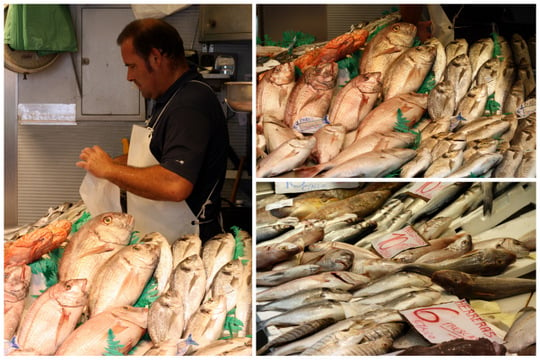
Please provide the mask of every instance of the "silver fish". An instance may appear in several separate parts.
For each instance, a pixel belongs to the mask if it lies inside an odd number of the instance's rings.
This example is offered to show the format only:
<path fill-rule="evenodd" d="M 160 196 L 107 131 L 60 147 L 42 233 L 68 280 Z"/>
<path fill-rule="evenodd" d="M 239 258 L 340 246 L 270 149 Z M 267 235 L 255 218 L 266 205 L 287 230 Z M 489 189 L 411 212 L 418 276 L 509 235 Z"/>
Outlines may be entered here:
<path fill-rule="evenodd" d="M 173 255 L 173 269 L 177 267 L 178 264 L 188 257 L 196 254 L 197 255 L 201 254 L 202 242 L 199 236 L 195 234 L 188 234 L 190 235 L 185 235 L 179 238 L 172 244 L 171 248 Z"/>
<path fill-rule="evenodd" d="M 331 250 L 332 249 L 344 249 L 349 251 L 353 253 L 356 259 L 364 258 L 373 259 L 377 259 L 381 257 L 375 253 L 375 252 L 355 246 L 354 245 L 342 242 L 338 242 L 334 241 L 334 242 L 323 241 L 311 245 L 307 248 L 311 251 L 317 252 L 322 251 L 322 252 Z"/>
<path fill-rule="evenodd" d="M 463 162 L 464 154 L 463 150 L 458 150 L 454 151 L 451 151 L 445 154 L 434 160 L 430 166 L 425 170 L 424 177 L 445 177 L 457 169 Z"/>
<path fill-rule="evenodd" d="M 465 234 L 457 234 L 460 235 L 454 242 L 442 249 L 432 251 L 421 256 L 414 261 L 421 263 L 436 263 L 445 260 L 449 259 L 456 258 L 466 253 L 472 249 L 472 238 L 470 234 L 463 233 Z"/>
<path fill-rule="evenodd" d="M 478 184 L 474 184 L 454 201 L 440 211 L 436 214 L 435 218 L 449 219 L 455 219 L 461 216 L 467 212 L 467 211 L 472 210 L 476 207 L 483 194 L 481 186 Z M 427 237 L 422 234 L 425 239 Z"/>
<path fill-rule="evenodd" d="M 450 174 L 448 177 L 457 178 L 461 178 L 475 176 L 481 176 L 485 174 L 490 170 L 496 167 L 496 166 L 502 159 L 502 155 L 498 153 L 486 153 L 471 157 L 468 161 L 464 162 L 462 166 L 458 169 Z"/>
<path fill-rule="evenodd" d="M 270 177 L 282 174 L 295 168 L 304 163 L 311 153 L 316 143 L 316 139 L 313 136 L 305 139 L 293 139 L 285 143 L 280 146 L 257 164 L 257 177 Z"/>
<path fill-rule="evenodd" d="M 320 266 L 323 271 L 343 271 L 348 270 L 351 266 L 353 262 L 354 257 L 354 253 L 348 250 L 344 249 L 332 249 L 324 254 L 315 264 Z"/>
<path fill-rule="evenodd" d="M 497 137 L 505 133 L 510 128 L 511 124 L 510 120 L 504 119 L 496 120 L 485 126 L 469 133 L 466 136 L 466 140 L 470 142 L 475 140 L 488 138 L 491 137 Z"/>
<path fill-rule="evenodd" d="M 288 269 L 280 270 L 257 272 L 256 279 L 256 284 L 259 286 L 275 286 L 294 279 L 315 274 L 321 272 L 321 266 L 316 264 L 301 264 Z"/>
<path fill-rule="evenodd" d="M 536 175 L 536 156 L 534 151 L 530 151 L 525 153 L 523 157 L 522 161 L 515 173 L 515 177 L 522 178 L 520 177 L 527 178 L 534 178 Z"/>
<path fill-rule="evenodd" d="M 351 356 L 374 356 L 386 354 L 391 348 L 394 340 L 388 337 L 381 337 L 375 340 L 363 343 L 352 345 L 348 347 L 342 347 L 337 351 L 333 352 L 332 355 Z"/>
<path fill-rule="evenodd" d="M 400 177 L 405 178 L 411 178 L 416 177 L 422 174 L 429 167 L 433 160 L 432 155 L 432 149 L 425 147 L 421 147 L 417 151 L 416 156 L 411 160 L 402 166 L 400 173 Z"/>
<path fill-rule="evenodd" d="M 168 290 L 155 301 L 151 305 L 148 314 L 148 333 L 154 344 L 160 344 L 169 340 L 178 340 L 183 331 L 185 322 L 184 315 L 183 295 L 177 291 L 172 290 Z"/>
<path fill-rule="evenodd" d="M 447 230 L 450 224 L 454 218 L 451 216 L 440 216 L 440 212 L 437 216 L 427 221 L 416 226 L 415 229 L 420 236 L 427 240 L 431 240 L 437 238 Z"/>
<path fill-rule="evenodd" d="M 223 233 L 214 236 L 203 244 L 201 257 L 203 262 L 206 273 L 207 283 L 206 288 L 209 289 L 216 275 L 222 266 L 226 264 L 233 259 L 235 244 L 236 243 L 234 237 L 231 233 Z"/>
<path fill-rule="evenodd" d="M 329 232 L 325 234 L 324 241 L 328 241 L 333 242 L 335 241 L 340 242 L 345 242 L 349 243 L 354 242 L 361 237 L 373 231 L 377 228 L 377 223 L 370 220 L 366 220 L 362 222 L 342 229 Z"/>
<path fill-rule="evenodd" d="M 424 41 L 424 45 L 433 46 L 436 50 L 436 54 L 432 69 L 434 75 L 435 83 L 439 83 L 442 79 L 447 62 L 445 49 L 441 42 L 436 37 L 432 37 Z"/>
<path fill-rule="evenodd" d="M 503 113 L 516 113 L 517 109 L 525 102 L 525 89 L 523 81 L 521 79 L 517 79 L 512 86 L 505 100 L 503 108 Z"/>
<path fill-rule="evenodd" d="M 373 72 L 360 74 L 348 82 L 337 94 L 332 100 L 328 115 L 330 123 L 336 125 L 338 124 L 343 125 L 346 131 L 355 131 L 359 124 L 372 109 L 382 88 L 381 76 L 381 72 Z"/>
<path fill-rule="evenodd" d="M 262 329 L 271 326 L 283 327 L 287 326 L 300 325 L 311 321 L 329 318 L 333 319 L 337 321 L 345 319 L 345 313 L 341 302 L 330 300 L 326 301 L 307 305 L 273 316 L 258 324 L 258 329 Z"/>
<path fill-rule="evenodd" d="M 492 38 L 482 38 L 473 43 L 469 48 L 468 54 L 471 61 L 472 71 L 472 77 L 474 78 L 482 65 L 487 61 L 492 58 L 493 51 L 494 47 L 494 42 Z"/>
<path fill-rule="evenodd" d="M 456 57 L 468 53 L 469 45 L 466 39 L 462 38 L 460 38 L 449 42 L 446 46 L 445 49 L 447 61 L 447 65 L 448 64 Z"/>
<path fill-rule="evenodd" d="M 440 250 L 445 248 L 453 243 L 463 237 L 463 234 L 439 238 L 435 238 L 431 240 L 424 246 L 405 250 L 401 252 L 392 258 L 393 260 L 402 262 L 407 263 L 411 263 L 417 261 L 417 259 L 423 256 L 430 256 L 429 254 L 433 252 L 437 252 Z"/>
<path fill-rule="evenodd" d="M 522 161 L 524 154 L 523 150 L 518 146 L 513 146 L 504 151 L 502 160 L 495 169 L 493 173 L 493 177 L 500 178 L 513 178 L 518 168 Z"/>
<path fill-rule="evenodd" d="M 336 123 L 335 125 L 326 125 L 313 134 L 316 139 L 316 144 L 312 151 L 312 158 L 318 163 L 325 163 L 332 160 L 342 149 L 345 139 L 345 127 Z"/>
<path fill-rule="evenodd" d="M 183 333 L 182 337 L 187 338 L 187 336 L 191 335 L 193 339 L 198 345 L 191 345 L 189 350 L 185 354 L 189 354 L 195 351 L 198 347 L 202 347 L 218 339 L 222 331 L 226 316 L 226 300 L 224 296 L 219 296 L 203 302 L 199 308 L 187 322 L 185 329 Z"/>
<path fill-rule="evenodd" d="M 505 337 L 505 346 L 510 353 L 516 353 L 519 351 L 536 342 L 536 308 L 528 307 L 523 309 L 521 313 L 513 323 Z"/>
<path fill-rule="evenodd" d="M 512 238 L 503 238 L 497 238 L 479 241 L 474 243 L 474 249 L 491 248 L 502 248 L 514 253 L 517 258 L 523 258 L 528 256 L 530 252 L 528 248 L 520 241 L 516 239 Z"/>
<path fill-rule="evenodd" d="M 487 102 L 488 93 L 487 92 L 487 84 L 482 84 L 480 85 L 472 86 L 465 96 L 461 100 L 458 105 L 456 110 L 456 114 L 460 114 L 469 122 L 476 120 L 482 116 Z"/>
<path fill-rule="evenodd" d="M 495 153 L 498 149 L 499 142 L 497 139 L 489 138 L 483 139 L 478 139 L 471 141 L 467 143 L 467 147 L 464 153 L 464 161 L 466 161 L 473 156 L 479 153 Z"/>
<path fill-rule="evenodd" d="M 244 274 L 244 269 L 240 259 L 236 259 L 228 262 L 227 264 L 223 265 L 216 275 L 206 295 L 205 299 L 216 298 L 223 295 L 226 299 L 226 307 L 227 311 L 232 310 L 236 305 L 239 299 L 238 297 L 243 274 Z"/>
<path fill-rule="evenodd" d="M 469 88 L 472 81 L 472 71 L 470 62 L 469 58 L 466 53 L 457 56 L 451 60 L 447 66 L 444 77 L 445 81 L 449 81 L 453 86 L 455 90 L 455 99 L 457 105 L 468 91 Z"/>
<path fill-rule="evenodd" d="M 158 244 L 160 250 L 158 262 L 153 275 L 157 281 L 157 287 L 158 295 L 160 295 L 166 291 L 168 284 L 167 284 L 170 276 L 173 270 L 173 256 L 171 246 L 166 238 L 161 234 L 157 232 L 152 232 L 143 236 L 143 238 L 139 241 L 142 243 L 146 242 Z"/>
<path fill-rule="evenodd" d="M 411 149 L 403 149 L 397 148 L 378 151 L 373 151 L 360 155 L 353 159 L 347 161 L 333 168 L 322 174 L 322 177 L 328 178 L 339 177 L 381 177 L 390 173 L 395 170 L 400 168 L 403 164 L 415 157 L 416 151 Z"/>
<path fill-rule="evenodd" d="M 259 242 L 273 238 L 286 232 L 293 229 L 296 224 L 298 224 L 299 220 L 297 217 L 286 217 L 276 220 L 275 222 L 268 224 L 262 224 L 256 226 L 256 236 L 257 242 Z"/>
<path fill-rule="evenodd" d="M 306 290 L 302 290 L 292 295 L 276 299 L 270 302 L 261 305 L 257 304 L 257 311 L 288 311 L 305 305 L 331 300 L 342 302 L 348 301 L 353 297 L 348 291 L 320 287 Z"/>
<path fill-rule="evenodd" d="M 431 119 L 435 120 L 452 116 L 454 113 L 457 105 L 456 100 L 455 87 L 453 83 L 449 81 L 441 81 L 429 92 L 428 99 L 428 105 L 427 110 L 431 118 Z"/>
<path fill-rule="evenodd" d="M 483 63 L 477 72 L 471 85 L 477 85 L 487 84 L 487 92 L 489 96 L 495 92 L 500 64 L 499 60 L 495 58 L 492 58 Z"/>
<path fill-rule="evenodd" d="M 393 300 L 384 305 L 386 307 L 391 309 L 400 310 L 405 310 L 418 307 L 423 307 L 430 306 L 436 303 L 439 299 L 443 293 L 429 288 L 411 292 L 399 299 Z"/>
<path fill-rule="evenodd" d="M 436 51 L 435 47 L 424 45 L 419 46 L 407 49 L 390 65 L 384 78 L 382 91 L 384 99 L 388 99 L 401 94 L 406 94 L 411 92 L 415 92 L 419 89 L 432 66 L 435 58 Z"/>

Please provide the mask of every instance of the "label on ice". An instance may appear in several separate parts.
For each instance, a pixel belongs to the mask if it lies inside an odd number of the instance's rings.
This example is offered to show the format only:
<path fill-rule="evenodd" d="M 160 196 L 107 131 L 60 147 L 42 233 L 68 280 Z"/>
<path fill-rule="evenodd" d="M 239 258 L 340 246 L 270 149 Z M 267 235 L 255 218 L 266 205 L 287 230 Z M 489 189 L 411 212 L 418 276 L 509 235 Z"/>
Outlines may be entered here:
<path fill-rule="evenodd" d="M 410 226 L 405 227 L 388 235 L 373 240 L 372 245 L 376 252 L 385 258 L 391 258 L 403 251 L 414 248 L 425 246 L 429 244 Z"/>
<path fill-rule="evenodd" d="M 296 121 L 295 121 L 292 128 L 297 131 L 304 134 L 313 134 L 326 125 L 330 124 L 329 120 L 325 116 L 324 118 L 312 117 L 304 117 Z"/>
<path fill-rule="evenodd" d="M 459 338 L 470 340 L 474 340 L 482 337 L 498 343 L 503 343 L 503 341 L 487 323 L 471 307 L 464 298 L 463 300 L 426 307 L 399 311 L 409 322 L 412 326 L 430 342 L 435 344 Z"/>

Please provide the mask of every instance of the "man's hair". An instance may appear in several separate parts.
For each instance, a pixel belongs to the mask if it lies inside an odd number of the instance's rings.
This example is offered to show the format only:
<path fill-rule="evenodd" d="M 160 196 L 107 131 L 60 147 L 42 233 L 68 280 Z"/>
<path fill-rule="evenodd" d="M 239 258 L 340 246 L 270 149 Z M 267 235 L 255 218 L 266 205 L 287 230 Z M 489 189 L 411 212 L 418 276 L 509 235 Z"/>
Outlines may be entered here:
<path fill-rule="evenodd" d="M 130 23 L 122 30 L 117 39 L 117 44 L 120 45 L 125 41 L 131 38 L 133 42 L 134 50 L 140 57 L 144 59 L 149 68 L 149 61 L 148 59 L 152 49 L 155 48 L 170 59 L 174 66 L 179 66 L 185 62 L 185 57 L 184 52 L 183 41 L 176 29 L 165 21 L 152 18 L 134 20 Z"/>

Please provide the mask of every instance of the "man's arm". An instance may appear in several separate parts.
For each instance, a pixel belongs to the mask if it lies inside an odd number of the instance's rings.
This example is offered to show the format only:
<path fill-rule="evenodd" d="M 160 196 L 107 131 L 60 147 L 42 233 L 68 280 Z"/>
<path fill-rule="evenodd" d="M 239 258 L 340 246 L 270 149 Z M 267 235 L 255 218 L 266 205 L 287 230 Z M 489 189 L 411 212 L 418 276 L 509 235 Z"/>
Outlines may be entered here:
<path fill-rule="evenodd" d="M 183 201 L 190 195 L 193 189 L 193 184 L 186 179 L 175 173 L 158 165 L 141 168 L 124 165 L 109 156 L 103 149 L 98 146 L 83 149 L 80 155 L 80 160 L 76 165 L 88 171 L 98 178 L 104 178 L 118 186 L 122 189 L 145 198 L 154 200 L 177 201 Z"/>

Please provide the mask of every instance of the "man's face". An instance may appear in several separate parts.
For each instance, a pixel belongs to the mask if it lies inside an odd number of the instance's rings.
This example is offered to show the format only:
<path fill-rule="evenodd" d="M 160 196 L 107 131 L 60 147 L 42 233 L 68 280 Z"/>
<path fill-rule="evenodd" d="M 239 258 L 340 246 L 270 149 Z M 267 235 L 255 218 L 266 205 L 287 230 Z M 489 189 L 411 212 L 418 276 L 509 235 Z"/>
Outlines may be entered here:
<path fill-rule="evenodd" d="M 136 53 L 133 44 L 132 39 L 128 39 L 121 44 L 121 53 L 124 63 L 127 67 L 127 80 L 135 83 L 141 92 L 144 98 L 150 99 L 154 99 L 158 97 L 156 90 L 156 82 L 155 73 L 150 65 L 141 57 Z"/>

